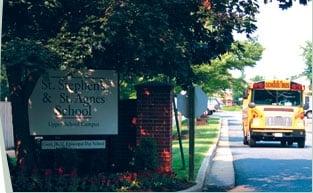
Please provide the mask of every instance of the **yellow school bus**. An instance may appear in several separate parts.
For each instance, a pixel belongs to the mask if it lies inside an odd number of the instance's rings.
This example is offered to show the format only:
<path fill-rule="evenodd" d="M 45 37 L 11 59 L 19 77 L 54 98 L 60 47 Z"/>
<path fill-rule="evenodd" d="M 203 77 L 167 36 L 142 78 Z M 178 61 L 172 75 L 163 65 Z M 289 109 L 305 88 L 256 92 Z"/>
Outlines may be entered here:
<path fill-rule="evenodd" d="M 305 134 L 304 113 L 304 109 L 308 105 L 303 105 L 303 99 L 304 85 L 288 80 L 267 80 L 249 84 L 249 85 L 244 94 L 242 115 L 243 135 L 243 144 L 251 146 L 249 147 L 255 146 L 257 141 L 280 141 L 282 146 L 291 145 L 295 142 L 297 143 L 298 147 L 303 148 L 305 145 Z"/>

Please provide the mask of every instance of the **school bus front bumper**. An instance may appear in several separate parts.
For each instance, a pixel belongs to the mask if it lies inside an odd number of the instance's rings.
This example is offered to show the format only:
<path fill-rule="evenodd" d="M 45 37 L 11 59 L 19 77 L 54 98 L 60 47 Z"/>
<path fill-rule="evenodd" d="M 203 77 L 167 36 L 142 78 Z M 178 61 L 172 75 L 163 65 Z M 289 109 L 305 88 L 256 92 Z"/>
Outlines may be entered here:
<path fill-rule="evenodd" d="M 252 137 L 257 141 L 263 140 L 264 141 L 279 141 L 283 140 L 290 141 L 298 141 L 296 140 L 305 138 L 305 130 L 301 129 L 277 129 L 259 128 L 255 128 L 251 130 L 251 137 Z"/>

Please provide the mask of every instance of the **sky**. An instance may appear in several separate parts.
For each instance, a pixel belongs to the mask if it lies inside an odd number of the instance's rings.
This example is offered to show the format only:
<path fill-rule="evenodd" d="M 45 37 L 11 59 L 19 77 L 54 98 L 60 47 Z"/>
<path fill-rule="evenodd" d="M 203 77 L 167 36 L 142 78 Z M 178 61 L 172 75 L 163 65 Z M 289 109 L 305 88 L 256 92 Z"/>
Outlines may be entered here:
<path fill-rule="evenodd" d="M 256 37 L 265 49 L 263 52 L 262 59 L 258 61 L 256 66 L 252 68 L 248 66 L 245 70 L 246 78 L 248 80 L 257 75 L 263 76 L 267 79 L 278 78 L 284 79 L 299 74 L 304 71 L 305 65 L 303 57 L 301 56 L 302 52 L 301 46 L 305 45 L 305 41 L 312 41 L 312 1 L 306 6 L 300 5 L 298 1 L 293 1 L 294 5 L 290 8 L 286 10 L 281 10 L 276 2 L 271 3 L 264 5 L 262 0 L 260 3 L 260 12 L 257 17 L 257 31 L 251 36 Z M 234 38 L 240 39 L 243 37 L 237 36 Z"/>

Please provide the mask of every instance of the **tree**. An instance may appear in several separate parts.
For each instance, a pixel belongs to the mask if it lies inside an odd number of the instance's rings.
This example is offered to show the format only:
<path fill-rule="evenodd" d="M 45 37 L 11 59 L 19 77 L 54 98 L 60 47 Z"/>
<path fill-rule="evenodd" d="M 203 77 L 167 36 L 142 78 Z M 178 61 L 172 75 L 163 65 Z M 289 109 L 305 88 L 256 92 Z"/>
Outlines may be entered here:
<path fill-rule="evenodd" d="M 245 77 L 243 72 L 242 75 L 242 76 L 238 78 L 233 81 L 232 89 L 233 95 L 233 99 L 234 103 L 239 104 L 241 104 L 244 91 L 247 87 L 247 82 L 245 81 Z"/>
<path fill-rule="evenodd" d="M 312 53 L 313 55 L 312 49 L 313 43 L 309 41 L 308 40 L 303 48 L 302 46 L 303 52 L 302 56 L 303 55 L 306 66 L 306 67 L 303 73 L 307 78 L 310 82 L 310 85 L 312 85 Z"/>
<path fill-rule="evenodd" d="M 65 58 L 65 64 L 77 65 L 79 63 L 95 68 L 111 68 L 118 69 L 122 74 L 142 76 L 144 75 L 155 76 L 163 74 L 175 80 L 180 84 L 186 84 L 191 81 L 192 73 L 191 66 L 195 64 L 200 64 L 207 62 L 228 50 L 233 41 L 232 32 L 234 30 L 241 32 L 252 33 L 256 28 L 254 24 L 257 11 L 257 5 L 255 0 L 248 4 L 244 1 L 220 1 L 214 2 L 209 1 L 207 7 L 199 5 L 197 1 L 188 0 L 184 1 L 148 1 L 137 0 L 133 1 L 109 2 L 104 13 L 97 16 L 89 17 L 78 31 L 69 31 L 65 25 L 57 36 L 51 39 L 50 46 L 61 54 L 68 53 L 71 58 Z M 86 49 L 81 49 L 81 43 L 83 39 Z M 80 56 L 83 60 L 77 60 Z"/>
<path fill-rule="evenodd" d="M 10 99 L 12 106 L 14 136 L 17 159 L 17 165 L 23 174 L 29 175 L 36 165 L 34 154 L 34 142 L 29 134 L 28 111 L 28 99 L 37 80 L 44 70 L 51 68 L 58 68 L 66 59 L 56 51 L 49 46 L 49 40 L 54 37 L 64 28 L 61 27 L 68 26 L 69 31 L 77 31 L 85 20 L 87 15 L 91 15 L 96 13 L 98 8 L 102 8 L 99 1 L 69 1 L 64 1 L 61 3 L 58 1 L 16 1 L 8 0 L 4 2 L 3 28 L 2 37 L 2 62 L 5 66 L 9 84 L 10 94 Z"/>
<path fill-rule="evenodd" d="M 7 80 L 7 76 L 6 75 L 4 66 L 1 66 L 0 73 L 0 99 L 1 101 L 5 100 L 5 98 L 9 96 L 9 88 Z"/>
<path fill-rule="evenodd" d="M 27 0 L 23 1 L 5 0 L 4 6 L 2 42 L 3 55 L 2 62 L 5 65 L 10 89 L 13 115 L 13 124 L 17 156 L 17 163 L 24 172 L 29 174 L 34 164 L 32 141 L 29 135 L 27 106 L 30 94 L 37 80 L 44 70 L 50 68 L 73 68 L 116 69 L 121 73 L 121 80 L 135 80 L 143 76 L 153 77 L 166 76 L 181 85 L 190 84 L 194 79 L 192 68 L 193 64 L 200 64 L 207 62 L 230 49 L 233 41 L 232 31 L 251 33 L 257 28 L 254 24 L 258 6 L 256 0 L 248 2 L 241 0 L 208 1 L 203 5 L 196 1 L 190 0 L 180 1 L 155 0 L 149 1 L 138 0 L 126 1 L 104 0 L 100 1 L 96 0 L 87 1 L 81 0 L 47 0 L 43 1 Z"/>
<path fill-rule="evenodd" d="M 10 99 L 12 107 L 12 117 L 15 148 L 17 160 L 17 164 L 23 173 L 29 174 L 35 165 L 36 165 L 34 155 L 33 140 L 29 134 L 28 107 L 29 99 L 36 82 L 45 68 L 54 66 L 58 63 L 58 57 L 54 55 L 40 43 L 32 40 L 16 38 L 9 41 L 3 44 L 2 61 L 5 65 L 7 78 L 10 91 Z"/>
<path fill-rule="evenodd" d="M 210 94 L 227 89 L 228 88 L 233 88 L 233 90 L 240 92 L 240 96 L 242 94 L 241 90 L 242 90 L 245 82 L 243 77 L 237 79 L 233 78 L 229 71 L 235 69 L 241 71 L 243 71 L 245 67 L 249 66 L 252 67 L 256 64 L 257 61 L 261 59 L 262 53 L 264 49 L 258 42 L 250 40 L 251 41 L 247 41 L 239 42 L 237 41 L 232 44 L 230 51 L 224 54 L 219 58 L 212 60 L 211 65 L 206 64 L 195 66 L 193 68 L 195 75 L 195 82 L 200 85 L 201 85 L 205 92 Z"/>
<path fill-rule="evenodd" d="M 235 31 L 249 35 L 256 30 L 255 22 L 258 11 L 257 0 L 222 0 L 218 1 L 206 0 L 202 2 L 191 0 L 175 0 L 171 1 L 163 0 L 126 0 L 122 1 L 108 0 L 47 0 L 43 1 L 27 0 L 20 1 L 14 0 L 4 0 L 4 7 L 2 41 L 3 57 L 2 62 L 6 67 L 13 110 L 13 126 L 16 133 L 22 132 L 22 135 L 16 137 L 16 143 L 22 148 L 20 152 L 31 152 L 26 134 L 28 130 L 27 105 L 30 90 L 42 72 L 48 68 L 84 68 L 105 69 L 112 68 L 118 70 L 121 74 L 121 81 L 133 81 L 141 77 L 155 77 L 164 76 L 178 84 L 184 86 L 198 81 L 194 73 L 196 68 L 209 63 L 217 57 L 228 52 L 231 48 L 234 41 L 232 33 Z M 18 154 L 18 165 L 24 158 L 32 153 L 23 155 Z M 233 65 L 229 61 L 229 66 Z"/>
<path fill-rule="evenodd" d="M 240 104 L 242 101 L 238 99 L 242 99 L 244 91 L 247 87 L 248 82 L 245 81 L 245 76 L 243 72 L 242 73 L 241 77 L 238 78 L 233 81 L 232 89 L 233 93 L 233 99 L 235 103 Z M 255 82 L 262 81 L 266 79 L 264 77 L 260 75 L 256 75 L 256 76 L 250 79 L 250 81 Z M 263 49 L 262 50 L 263 52 Z"/>
<path fill-rule="evenodd" d="M 249 79 L 253 82 L 257 82 L 266 80 L 265 79 L 265 77 L 260 75 L 257 75 Z"/>
<path fill-rule="evenodd" d="M 210 73 L 217 83 L 218 88 L 227 86 L 231 80 L 225 70 L 235 64 L 230 59 L 226 65 L 223 60 L 220 66 L 213 63 L 218 63 L 216 58 L 224 54 L 229 54 L 234 42 L 232 32 L 246 33 L 248 36 L 256 30 L 255 22 L 258 11 L 257 0 L 204 0 L 200 3 L 192 0 L 175 0 L 171 1 L 163 0 L 124 0 L 120 1 L 110 0 L 47 0 L 43 1 L 27 0 L 4 0 L 4 6 L 2 40 L 2 62 L 5 66 L 9 85 L 10 99 L 12 103 L 13 123 L 17 156 L 17 163 L 24 173 L 30 173 L 34 163 L 32 140 L 29 135 L 27 106 L 29 96 L 37 80 L 44 70 L 51 68 L 86 68 L 103 69 L 112 68 L 118 70 L 121 74 L 121 81 L 131 85 L 142 77 L 152 79 L 160 78 L 170 80 L 182 86 L 201 81 L 195 73 L 200 69 L 199 76 L 208 77 L 201 73 L 201 68 Z M 212 62 L 212 68 L 207 64 Z M 212 92 L 212 87 L 207 90 Z"/>
<path fill-rule="evenodd" d="M 293 6 L 293 1 L 291 0 L 277 0 L 278 3 L 279 1 L 279 8 L 281 8 L 283 10 L 287 9 Z M 307 5 L 309 1 L 312 1 L 310 0 L 299 0 L 299 4 L 303 5 Z M 272 0 L 264 0 L 265 5 L 266 4 L 270 2 L 271 4 Z"/>

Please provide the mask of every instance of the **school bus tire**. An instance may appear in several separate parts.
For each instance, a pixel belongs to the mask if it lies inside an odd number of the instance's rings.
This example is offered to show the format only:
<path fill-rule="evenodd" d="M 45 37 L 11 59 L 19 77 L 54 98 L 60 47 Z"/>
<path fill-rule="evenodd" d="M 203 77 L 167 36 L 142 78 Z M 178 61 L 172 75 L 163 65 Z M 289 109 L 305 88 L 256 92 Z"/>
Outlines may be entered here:
<path fill-rule="evenodd" d="M 299 139 L 297 142 L 298 148 L 304 148 L 305 146 L 305 139 L 303 138 L 304 139 Z"/>
<path fill-rule="evenodd" d="M 244 136 L 243 140 L 243 144 L 245 145 L 249 145 L 248 144 L 247 136 Z"/>
<path fill-rule="evenodd" d="M 248 131 L 246 136 L 248 145 L 251 147 L 254 147 L 256 145 L 256 141 L 251 135 L 251 131 Z"/>
<path fill-rule="evenodd" d="M 281 146 L 286 146 L 287 142 L 288 141 L 283 140 L 281 142 L 280 140 Z"/>
<path fill-rule="evenodd" d="M 254 140 L 256 139 L 250 138 L 248 142 L 250 147 L 252 147 L 256 146 L 256 141 Z"/>
<path fill-rule="evenodd" d="M 248 134 L 247 138 L 248 144 L 250 147 L 254 147 L 256 144 L 256 140 L 252 137 L 250 132 L 248 132 Z"/>

